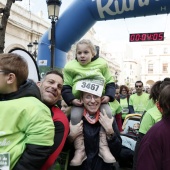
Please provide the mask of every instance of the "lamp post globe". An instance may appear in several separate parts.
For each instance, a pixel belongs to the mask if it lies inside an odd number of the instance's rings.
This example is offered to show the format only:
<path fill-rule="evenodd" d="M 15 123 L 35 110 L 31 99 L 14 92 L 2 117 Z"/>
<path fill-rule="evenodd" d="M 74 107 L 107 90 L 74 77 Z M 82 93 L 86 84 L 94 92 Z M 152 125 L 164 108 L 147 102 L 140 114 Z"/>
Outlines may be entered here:
<path fill-rule="evenodd" d="M 51 19 L 58 19 L 60 7 L 62 2 L 60 1 L 62 0 L 46 0 L 48 11 L 48 18 Z"/>
<path fill-rule="evenodd" d="M 33 43 L 34 46 L 36 47 L 38 45 L 38 41 L 36 39 Z"/>
<path fill-rule="evenodd" d="M 26 46 L 28 47 L 28 51 L 31 55 L 32 51 L 32 47 L 33 47 L 32 43 L 30 43 Z"/>
<path fill-rule="evenodd" d="M 36 39 L 35 41 L 31 43 L 31 42 L 27 45 L 28 49 L 28 51 L 34 58 L 36 61 L 37 55 L 37 48 L 38 42 Z M 34 52 L 32 52 L 32 48 L 34 45 Z"/>

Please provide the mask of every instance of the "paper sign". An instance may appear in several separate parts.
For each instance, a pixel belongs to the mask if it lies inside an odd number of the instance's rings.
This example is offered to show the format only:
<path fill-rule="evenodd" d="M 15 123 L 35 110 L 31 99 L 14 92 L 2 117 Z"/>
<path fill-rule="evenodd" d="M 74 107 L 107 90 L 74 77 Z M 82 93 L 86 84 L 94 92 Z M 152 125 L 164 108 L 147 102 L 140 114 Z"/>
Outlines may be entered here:
<path fill-rule="evenodd" d="M 104 81 L 99 80 L 95 80 L 85 79 L 86 80 L 82 80 L 78 82 L 77 82 L 76 86 L 76 90 L 78 90 L 90 93 L 98 96 L 101 97 L 103 91 L 104 85 Z"/>
<path fill-rule="evenodd" d="M 10 170 L 10 154 L 8 153 L 0 153 L 0 170 Z"/>

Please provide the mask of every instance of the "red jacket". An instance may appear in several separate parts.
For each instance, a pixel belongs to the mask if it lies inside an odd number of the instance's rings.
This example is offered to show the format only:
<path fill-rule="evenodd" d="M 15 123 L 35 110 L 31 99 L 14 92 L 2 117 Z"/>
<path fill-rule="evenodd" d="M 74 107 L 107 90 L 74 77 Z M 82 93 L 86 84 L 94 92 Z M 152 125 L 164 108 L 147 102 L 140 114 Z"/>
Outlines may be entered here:
<path fill-rule="evenodd" d="M 54 143 L 52 147 L 53 152 L 49 157 L 43 166 L 41 170 L 46 170 L 52 166 L 55 162 L 57 158 L 61 152 L 65 143 L 67 137 L 69 132 L 69 123 L 68 119 L 64 113 L 58 108 L 54 106 L 53 105 L 52 110 L 51 108 L 53 116 L 52 117 L 54 122 L 55 128 L 55 132 Z"/>

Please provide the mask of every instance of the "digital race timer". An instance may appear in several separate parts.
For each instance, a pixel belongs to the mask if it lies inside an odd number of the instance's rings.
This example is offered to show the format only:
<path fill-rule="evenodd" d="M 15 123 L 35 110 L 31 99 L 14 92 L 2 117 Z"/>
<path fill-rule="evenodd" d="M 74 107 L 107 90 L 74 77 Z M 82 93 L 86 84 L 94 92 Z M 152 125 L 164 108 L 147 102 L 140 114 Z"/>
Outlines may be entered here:
<path fill-rule="evenodd" d="M 129 41 L 131 42 L 135 42 L 150 41 L 163 41 L 164 39 L 164 32 L 157 32 L 153 33 L 138 33 L 130 34 Z"/>

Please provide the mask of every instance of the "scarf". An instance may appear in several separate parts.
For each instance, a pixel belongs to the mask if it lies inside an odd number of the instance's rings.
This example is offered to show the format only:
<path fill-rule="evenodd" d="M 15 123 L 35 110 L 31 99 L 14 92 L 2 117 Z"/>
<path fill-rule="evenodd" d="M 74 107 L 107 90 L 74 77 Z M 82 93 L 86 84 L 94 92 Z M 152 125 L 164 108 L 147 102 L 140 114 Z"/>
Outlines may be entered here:
<path fill-rule="evenodd" d="M 100 111 L 98 110 L 96 114 L 92 115 L 89 114 L 85 108 L 84 111 L 83 115 L 90 124 L 95 124 L 99 119 L 99 115 Z"/>
<path fill-rule="evenodd" d="M 120 99 L 124 99 L 127 98 L 127 95 L 124 95 L 120 94 Z"/>

